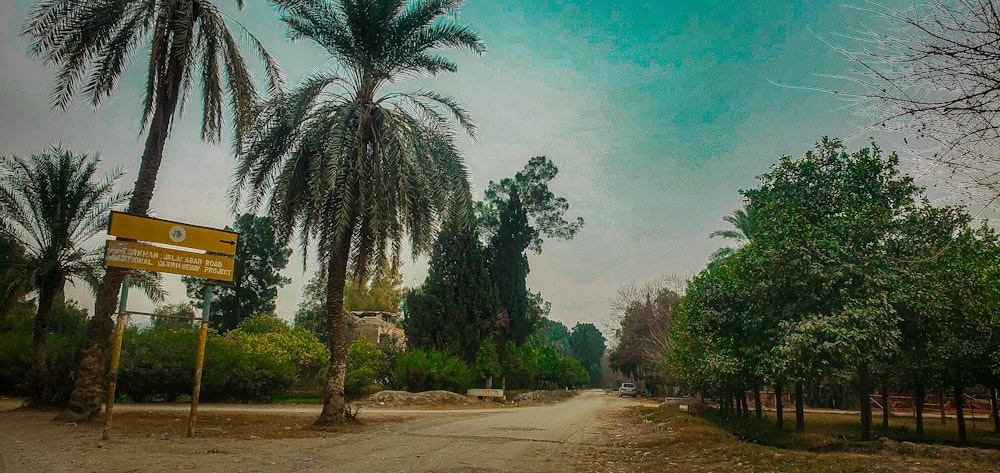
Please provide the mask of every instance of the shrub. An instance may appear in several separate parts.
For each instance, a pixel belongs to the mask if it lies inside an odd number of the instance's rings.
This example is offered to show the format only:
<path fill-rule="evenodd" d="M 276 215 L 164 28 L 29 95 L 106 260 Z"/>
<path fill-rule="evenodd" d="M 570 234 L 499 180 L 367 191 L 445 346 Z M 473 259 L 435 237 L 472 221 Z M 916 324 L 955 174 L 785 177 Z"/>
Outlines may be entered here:
<path fill-rule="evenodd" d="M 292 330 L 282 320 L 271 317 L 253 316 L 245 324 L 221 337 L 214 330 L 210 330 L 207 342 L 200 397 L 204 401 L 270 402 L 289 388 L 296 380 L 299 373 L 320 366 L 326 357 L 325 348 L 310 334 L 303 330 Z M 199 328 L 172 325 L 163 325 L 144 328 L 129 327 L 124 339 L 117 394 L 140 401 L 163 400 L 172 401 L 192 393 L 195 358 Z"/>
<path fill-rule="evenodd" d="M 61 405 L 66 403 L 73 388 L 73 381 L 79 361 L 80 349 L 84 341 L 87 312 L 74 301 L 66 301 L 60 295 L 54 302 L 49 321 L 49 334 L 46 353 L 46 362 L 48 386 L 43 387 L 44 399 L 47 404 Z M 16 304 L 0 321 L 0 393 L 26 396 L 32 368 L 31 359 L 35 308 L 30 304 Z"/>
<path fill-rule="evenodd" d="M 456 357 L 435 350 L 425 351 L 417 349 L 403 354 L 397 357 L 394 373 L 397 381 L 409 391 L 416 392 L 441 389 L 459 393 L 464 392 L 471 386 L 474 379 L 474 374 L 463 361 Z"/>
<path fill-rule="evenodd" d="M 193 389 L 194 368 L 198 337 L 198 329 L 174 324 L 153 325 L 143 329 L 133 326 L 127 327 L 123 339 L 116 395 L 127 396 L 139 402 L 162 400 L 172 401 L 182 395 L 190 395 Z M 211 360 L 219 357 L 219 350 L 215 341 L 217 337 L 213 331 L 210 335 L 206 350 L 206 359 Z"/>
<path fill-rule="evenodd" d="M 350 399 L 374 392 L 379 388 L 375 373 L 385 372 L 386 356 L 377 346 L 363 337 L 358 337 L 347 349 L 347 362 L 345 380 L 345 393 Z"/>

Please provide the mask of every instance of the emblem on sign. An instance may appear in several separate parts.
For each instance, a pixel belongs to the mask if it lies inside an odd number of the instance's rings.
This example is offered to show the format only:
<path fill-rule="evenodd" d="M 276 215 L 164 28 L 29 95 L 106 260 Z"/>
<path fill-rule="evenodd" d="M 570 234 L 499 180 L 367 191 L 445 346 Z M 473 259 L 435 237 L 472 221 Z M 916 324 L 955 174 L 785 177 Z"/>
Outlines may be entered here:
<path fill-rule="evenodd" d="M 176 225 L 170 228 L 169 235 L 170 239 L 174 242 L 178 243 L 183 242 L 186 237 L 186 232 L 184 228 L 180 225 Z"/>

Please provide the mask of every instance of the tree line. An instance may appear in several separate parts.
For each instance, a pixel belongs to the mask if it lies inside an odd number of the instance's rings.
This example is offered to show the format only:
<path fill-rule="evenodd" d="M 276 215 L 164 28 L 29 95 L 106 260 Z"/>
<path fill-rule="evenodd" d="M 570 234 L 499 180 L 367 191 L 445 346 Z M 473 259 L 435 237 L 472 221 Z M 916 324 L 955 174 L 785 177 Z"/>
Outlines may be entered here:
<path fill-rule="evenodd" d="M 997 311 L 1000 300 L 1000 239 L 989 226 L 975 224 L 963 207 L 932 207 L 922 189 L 900 171 L 896 154 L 885 156 L 875 143 L 849 154 L 840 140 L 824 138 L 801 158 L 783 157 L 759 178 L 760 186 L 741 191 L 746 203 L 739 230 L 746 242 L 734 250 L 716 254 L 717 259 L 692 279 L 674 308 L 669 348 L 663 351 L 668 371 L 696 391 L 720 395 L 725 409 L 750 415 L 745 392 L 754 392 L 757 418 L 761 418 L 761 388 L 771 386 L 778 400 L 777 423 L 783 425 L 782 392 L 793 392 L 797 429 L 804 430 L 804 389 L 806 385 L 853 386 L 860 415 L 862 439 L 871 440 L 873 419 L 869 395 L 876 390 L 912 393 L 919 434 L 923 432 L 924 398 L 931 393 L 948 393 L 956 409 L 959 441 L 968 441 L 963 411 L 965 390 L 978 386 L 989 387 L 996 415 L 997 357 L 1000 351 Z"/>

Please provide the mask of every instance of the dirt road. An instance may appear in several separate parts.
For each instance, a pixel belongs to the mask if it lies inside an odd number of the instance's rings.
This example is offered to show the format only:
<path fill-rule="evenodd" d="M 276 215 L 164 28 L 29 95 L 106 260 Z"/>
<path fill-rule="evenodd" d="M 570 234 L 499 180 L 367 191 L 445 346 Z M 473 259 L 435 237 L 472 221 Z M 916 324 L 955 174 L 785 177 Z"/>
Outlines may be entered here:
<path fill-rule="evenodd" d="M 319 406 L 259 407 L 202 405 L 198 418 L 218 421 L 199 422 L 198 436 L 188 439 L 178 427 L 187 422 L 185 406 L 120 405 L 114 417 L 133 427 L 115 431 L 112 439 L 102 442 L 99 425 L 70 426 L 51 423 L 49 414 L 21 409 L 0 413 L 0 471 L 128 471 L 133 472 L 191 470 L 214 472 L 553 472 L 581 470 L 578 462 L 588 448 L 605 443 L 621 411 L 639 401 L 618 398 L 589 390 L 572 399 L 556 404 L 529 407 L 464 410 L 400 410 L 374 409 L 362 411 L 364 425 L 346 427 L 338 431 L 316 431 L 307 427 L 319 412 Z M 249 414 L 264 416 L 255 435 L 219 423 Z M 152 419 L 146 429 L 137 419 Z M 274 432 L 260 431 L 260 426 L 273 426 Z"/>

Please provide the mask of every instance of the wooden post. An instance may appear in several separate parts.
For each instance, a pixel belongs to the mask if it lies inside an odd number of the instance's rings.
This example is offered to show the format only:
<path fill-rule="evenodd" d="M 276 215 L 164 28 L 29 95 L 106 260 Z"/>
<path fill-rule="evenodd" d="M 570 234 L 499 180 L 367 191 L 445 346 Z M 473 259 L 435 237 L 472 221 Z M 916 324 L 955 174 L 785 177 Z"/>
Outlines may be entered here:
<path fill-rule="evenodd" d="M 112 352 L 111 363 L 109 377 L 110 377 L 106 403 L 104 428 L 102 437 L 105 441 L 110 438 L 110 430 L 112 421 L 118 370 L 120 360 L 121 348 L 123 337 L 124 320 L 127 314 L 127 298 L 130 285 L 130 275 L 127 274 L 122 284 Z"/>
<path fill-rule="evenodd" d="M 210 312 L 211 300 L 214 286 L 210 284 L 206 284 L 202 317 L 196 357 L 196 365 L 192 398 L 187 437 L 193 437 L 197 415 L 198 404 L 201 386 L 201 382 L 207 335 L 208 321 Z"/>

